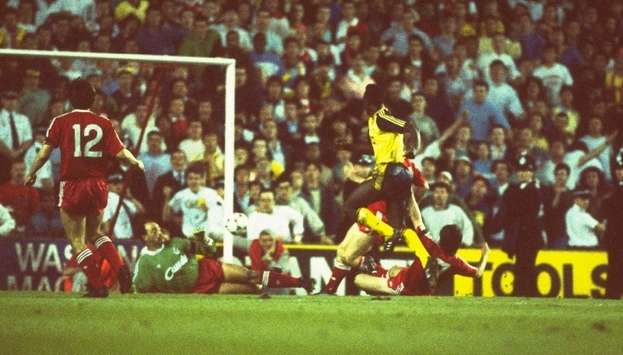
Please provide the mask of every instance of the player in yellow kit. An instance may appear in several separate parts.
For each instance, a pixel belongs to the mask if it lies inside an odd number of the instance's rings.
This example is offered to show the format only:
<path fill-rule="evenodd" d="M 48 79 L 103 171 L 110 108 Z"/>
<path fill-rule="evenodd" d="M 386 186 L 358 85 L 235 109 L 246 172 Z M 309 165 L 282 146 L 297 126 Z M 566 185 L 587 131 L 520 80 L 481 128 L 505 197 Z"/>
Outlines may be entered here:
<path fill-rule="evenodd" d="M 404 165 L 405 152 L 416 148 L 419 138 L 417 131 L 404 119 L 394 116 L 390 110 L 384 103 L 384 93 L 382 88 L 375 84 L 371 84 L 366 87 L 364 98 L 364 103 L 368 121 L 369 134 L 375 158 L 375 167 L 371 179 L 363 182 L 353 191 L 344 204 L 343 213 L 339 232 L 344 234 L 347 230 L 358 218 L 358 210 L 365 207 L 375 201 L 383 200 L 387 202 L 387 219 L 390 225 L 396 229 L 394 235 L 386 239 L 386 249 L 391 249 L 397 240 L 401 238 L 399 233 L 403 223 L 403 215 L 410 196 L 410 187 L 413 176 L 412 172 Z M 364 219 L 363 222 L 367 225 L 376 222 Z M 405 143 L 405 132 L 409 138 Z"/>

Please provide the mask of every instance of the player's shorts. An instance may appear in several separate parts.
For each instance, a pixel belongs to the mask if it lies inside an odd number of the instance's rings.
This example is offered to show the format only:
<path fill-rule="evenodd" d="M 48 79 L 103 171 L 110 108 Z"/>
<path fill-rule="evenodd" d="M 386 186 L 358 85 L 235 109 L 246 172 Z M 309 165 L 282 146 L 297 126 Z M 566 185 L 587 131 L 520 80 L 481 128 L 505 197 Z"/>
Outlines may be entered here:
<path fill-rule="evenodd" d="M 427 295 L 431 293 L 422 264 L 419 258 L 416 257 L 410 267 L 403 269 L 395 276 L 388 278 L 387 285 L 398 294 L 403 295 Z"/>
<path fill-rule="evenodd" d="M 74 214 L 85 215 L 100 214 L 107 205 L 108 199 L 108 187 L 107 183 L 103 178 L 92 178 L 79 179 L 73 180 L 61 181 L 59 193 L 59 202 L 58 206 L 68 212 Z"/>
<path fill-rule="evenodd" d="M 401 199 L 410 196 L 408 193 L 413 180 L 413 173 L 401 163 L 391 163 L 387 165 L 384 174 L 381 191 L 383 195 L 389 198 Z"/>
<path fill-rule="evenodd" d="M 216 260 L 205 257 L 198 262 L 199 271 L 197 282 L 193 290 L 194 293 L 202 293 L 206 294 L 217 293 L 221 284 L 224 282 L 224 272 L 221 263 Z"/>

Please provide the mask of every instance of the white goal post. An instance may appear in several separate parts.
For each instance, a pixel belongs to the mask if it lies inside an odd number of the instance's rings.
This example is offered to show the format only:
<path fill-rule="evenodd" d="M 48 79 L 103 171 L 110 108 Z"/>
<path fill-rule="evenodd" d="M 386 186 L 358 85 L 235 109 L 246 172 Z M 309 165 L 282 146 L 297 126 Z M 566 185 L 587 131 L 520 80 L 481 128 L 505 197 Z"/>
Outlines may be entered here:
<path fill-rule="evenodd" d="M 182 64 L 211 66 L 226 66 L 225 85 L 225 104 L 224 171 L 224 219 L 227 220 L 233 213 L 234 181 L 234 149 L 235 129 L 234 125 L 235 115 L 235 69 L 236 61 L 230 58 L 177 56 L 133 54 L 56 51 L 9 49 L 0 49 L 0 56 L 35 57 L 60 58 L 129 61 L 171 64 Z M 223 233 L 223 260 L 230 263 L 233 259 L 233 239 L 230 233 Z"/>

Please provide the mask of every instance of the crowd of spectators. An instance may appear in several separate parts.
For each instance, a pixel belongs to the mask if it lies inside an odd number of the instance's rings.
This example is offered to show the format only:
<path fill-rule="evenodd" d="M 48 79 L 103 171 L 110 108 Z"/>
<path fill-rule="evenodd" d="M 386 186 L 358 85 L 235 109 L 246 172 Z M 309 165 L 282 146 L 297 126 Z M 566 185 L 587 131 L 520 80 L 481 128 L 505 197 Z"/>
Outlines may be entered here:
<path fill-rule="evenodd" d="M 239 0 L 9 0 L 0 2 L 0 47 L 32 49 L 236 58 L 235 209 L 250 216 L 249 239 L 276 237 L 287 242 L 334 243 L 340 207 L 351 188 L 371 172 L 370 144 L 361 100 L 366 85 L 375 82 L 386 88 L 388 107 L 419 127 L 424 143 L 415 160 L 434 189 L 419 199 L 425 221 L 434 235 L 448 222 L 463 230 L 463 245 L 472 245 L 484 240 L 498 246 L 504 235 L 495 227 L 502 194 L 514 179 L 514 164 L 518 155 L 527 153 L 536 161 L 536 175 L 543 189 L 543 234 L 549 248 L 599 247 L 600 205 L 610 189 L 610 155 L 619 138 L 616 134 L 623 95 L 623 1 L 431 0 Z M 136 217 L 146 215 L 166 224 L 175 235 L 190 235 L 204 221 L 210 222 L 223 201 L 224 73 L 220 68 L 193 66 L 163 66 L 133 62 L 1 57 L 0 68 L 1 111 L 0 116 L 0 154 L 2 158 L 0 194 L 0 235 L 57 237 L 63 234 L 54 205 L 58 183 L 59 155 L 43 168 L 34 187 L 23 187 L 24 173 L 43 143 L 51 118 L 70 109 L 66 94 L 67 83 L 77 77 L 87 78 L 98 91 L 92 111 L 109 117 L 126 144 L 137 151 L 147 170 L 144 177 L 118 167 L 111 168 L 109 206 L 104 214 L 105 230 L 116 239 L 131 238 Z M 125 180 L 130 189 L 117 209 Z M 283 252 L 281 245 L 273 252 L 276 261 Z M 257 241 L 252 248 L 262 250 Z"/>

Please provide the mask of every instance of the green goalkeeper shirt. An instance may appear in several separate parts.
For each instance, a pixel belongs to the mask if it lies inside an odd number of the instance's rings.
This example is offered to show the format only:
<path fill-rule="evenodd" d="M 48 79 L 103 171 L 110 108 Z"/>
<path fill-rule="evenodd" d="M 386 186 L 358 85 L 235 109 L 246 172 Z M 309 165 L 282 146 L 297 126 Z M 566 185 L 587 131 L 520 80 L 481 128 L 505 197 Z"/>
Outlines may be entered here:
<path fill-rule="evenodd" d="M 195 246 L 193 241 L 187 239 L 175 238 L 167 245 L 163 245 L 160 249 L 153 251 L 147 250 L 141 255 L 136 263 L 133 280 L 133 284 L 136 291 L 141 293 L 150 292 L 187 293 L 192 292 L 197 280 L 198 274 L 198 262 L 195 257 L 195 253 L 200 253 L 206 249 L 206 245 Z M 194 250 L 199 247 L 203 250 Z"/>

